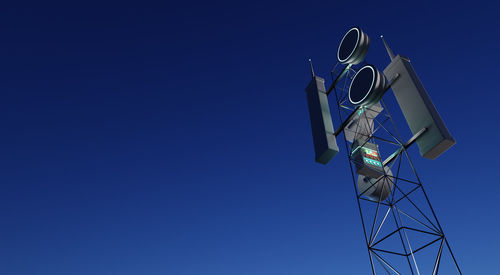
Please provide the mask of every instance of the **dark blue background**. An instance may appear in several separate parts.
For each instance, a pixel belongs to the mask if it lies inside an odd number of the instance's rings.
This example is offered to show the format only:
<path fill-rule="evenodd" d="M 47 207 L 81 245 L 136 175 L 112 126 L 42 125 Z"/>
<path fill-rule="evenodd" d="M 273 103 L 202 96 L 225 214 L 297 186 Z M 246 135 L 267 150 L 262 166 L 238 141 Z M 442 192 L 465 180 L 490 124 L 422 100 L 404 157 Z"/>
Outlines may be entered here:
<path fill-rule="evenodd" d="M 376 0 L 357 3 L 328 1 L 314 2 L 213 2 L 153 3 L 19 3 L 15 6 L 3 5 L 0 14 L 0 149 L 0 274 L 368 274 L 370 269 L 356 202 L 344 152 L 326 167 L 315 163 L 304 89 L 310 78 L 306 61 L 312 57 L 317 73 L 327 78 L 343 33 L 351 26 L 360 25 L 373 39 L 368 59 L 383 68 L 389 61 L 377 36 L 383 33 L 394 51 L 409 57 L 458 144 L 434 162 L 414 155 L 415 163 L 435 209 L 465 274 L 494 274 L 498 265 L 499 188 L 498 179 L 498 82 L 498 7 L 490 2 L 422 1 L 380 3 Z"/>

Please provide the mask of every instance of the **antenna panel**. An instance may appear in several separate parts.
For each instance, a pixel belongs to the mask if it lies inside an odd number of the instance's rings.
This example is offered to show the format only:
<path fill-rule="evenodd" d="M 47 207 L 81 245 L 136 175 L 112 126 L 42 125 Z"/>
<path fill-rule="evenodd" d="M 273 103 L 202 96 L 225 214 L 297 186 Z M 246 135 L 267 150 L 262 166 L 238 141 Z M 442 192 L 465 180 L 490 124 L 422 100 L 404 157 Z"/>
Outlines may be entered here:
<path fill-rule="evenodd" d="M 451 135 L 413 68 L 408 58 L 397 55 L 391 62 L 384 71 L 387 78 L 391 79 L 399 74 L 398 78 L 391 86 L 397 101 L 412 132 L 414 135 L 422 129 L 427 128 L 426 132 L 416 140 L 421 156 L 431 159 L 436 158 L 456 143 L 454 139 Z"/>
<path fill-rule="evenodd" d="M 324 79 L 316 76 L 314 76 L 306 89 L 306 93 L 308 104 L 313 140 L 315 152 L 315 159 L 317 163 L 327 164 L 339 151 L 334 133 L 333 125 L 331 117 L 330 109 L 325 88 Z"/>

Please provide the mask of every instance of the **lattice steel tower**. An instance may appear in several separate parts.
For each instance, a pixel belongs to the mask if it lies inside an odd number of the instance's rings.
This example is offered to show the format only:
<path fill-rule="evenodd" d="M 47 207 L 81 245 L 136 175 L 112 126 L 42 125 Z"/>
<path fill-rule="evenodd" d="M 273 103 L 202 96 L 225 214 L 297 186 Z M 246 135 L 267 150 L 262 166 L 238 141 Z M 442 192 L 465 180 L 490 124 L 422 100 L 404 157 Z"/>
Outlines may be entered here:
<path fill-rule="evenodd" d="M 328 163 L 339 151 L 336 138 L 343 132 L 345 149 L 348 158 L 372 272 L 382 271 L 391 274 L 438 274 L 439 270 L 449 272 L 446 268 L 452 268 L 456 273 L 461 274 L 460 269 L 409 155 L 408 148 L 416 143 L 422 157 L 434 159 L 456 144 L 414 70 L 408 58 L 400 55 L 395 56 L 382 38 L 391 62 L 381 73 L 374 65 L 367 64 L 364 60 L 370 44 L 369 36 L 358 27 L 353 27 L 343 37 L 338 48 L 337 57 L 338 62 L 331 71 L 332 83 L 328 90 L 325 89 L 325 80 L 315 75 L 311 62 L 311 73 L 312 79 L 306 89 L 307 99 L 311 123 L 316 161 L 323 164 Z M 391 89 L 395 99 L 400 108 L 411 131 L 409 140 L 404 140 L 388 108 L 391 104 L 386 104 L 384 94 Z M 341 126 L 334 130 L 328 99 L 333 93 L 336 110 L 335 114 L 341 122 Z"/>

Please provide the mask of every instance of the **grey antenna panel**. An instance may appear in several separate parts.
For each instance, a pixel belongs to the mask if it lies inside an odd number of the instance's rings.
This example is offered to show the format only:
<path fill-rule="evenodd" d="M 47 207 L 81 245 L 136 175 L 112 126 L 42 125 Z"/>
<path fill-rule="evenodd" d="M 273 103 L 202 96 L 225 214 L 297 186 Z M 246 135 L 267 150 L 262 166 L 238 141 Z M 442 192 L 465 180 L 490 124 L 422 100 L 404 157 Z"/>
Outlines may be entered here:
<path fill-rule="evenodd" d="M 310 118 L 315 154 L 315 159 L 317 163 L 327 164 L 339 151 L 334 133 L 334 130 L 327 96 L 323 78 L 315 76 L 313 75 L 312 79 L 306 89 L 306 93 Z"/>
<path fill-rule="evenodd" d="M 415 134 L 425 127 L 428 130 L 420 137 L 416 141 L 422 156 L 426 158 L 432 159 L 436 158 L 456 143 L 454 138 L 452 137 L 438 112 L 412 66 L 408 58 L 397 55 L 385 69 L 384 73 L 389 80 L 399 74 L 398 78 L 391 86 L 397 101 L 413 134 Z"/>

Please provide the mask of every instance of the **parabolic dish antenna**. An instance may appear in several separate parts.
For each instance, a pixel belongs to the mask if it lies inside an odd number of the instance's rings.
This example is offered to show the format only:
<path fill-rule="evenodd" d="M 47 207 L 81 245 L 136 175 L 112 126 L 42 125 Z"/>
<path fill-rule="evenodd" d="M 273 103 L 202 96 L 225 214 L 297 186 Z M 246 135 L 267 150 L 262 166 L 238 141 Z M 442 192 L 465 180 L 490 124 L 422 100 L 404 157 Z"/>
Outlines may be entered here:
<path fill-rule="evenodd" d="M 388 197 L 391 192 L 393 185 L 393 176 L 392 172 L 389 167 L 385 167 L 385 174 L 378 179 L 371 178 L 363 175 L 358 175 L 358 179 L 357 183 L 360 194 L 362 194 L 367 197 L 375 201 L 383 201 Z"/>
<path fill-rule="evenodd" d="M 372 65 L 366 65 L 359 70 L 354 77 L 350 85 L 349 90 L 349 100 L 353 105 L 358 106 L 360 105 L 368 107 L 378 102 L 382 96 L 385 90 L 386 84 L 386 80 L 384 75 L 380 72 Z"/>
<path fill-rule="evenodd" d="M 367 34 L 362 31 L 360 27 L 353 27 L 345 34 L 339 45 L 337 54 L 337 58 L 340 63 L 345 64 L 349 64 L 354 65 L 358 64 L 362 62 L 368 51 L 370 40 Z"/>

